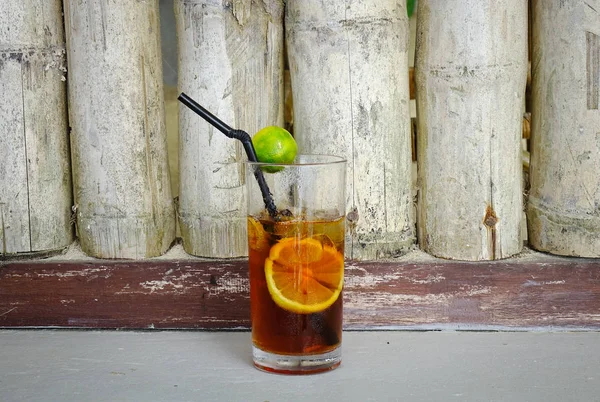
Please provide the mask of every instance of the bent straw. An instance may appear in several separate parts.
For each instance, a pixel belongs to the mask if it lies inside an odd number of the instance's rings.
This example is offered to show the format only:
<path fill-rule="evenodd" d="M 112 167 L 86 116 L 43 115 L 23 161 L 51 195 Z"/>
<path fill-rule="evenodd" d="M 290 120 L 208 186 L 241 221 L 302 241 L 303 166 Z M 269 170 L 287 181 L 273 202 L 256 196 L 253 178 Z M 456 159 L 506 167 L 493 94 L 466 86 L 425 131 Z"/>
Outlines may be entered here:
<path fill-rule="evenodd" d="M 239 140 L 243 145 L 249 161 L 254 162 L 258 162 L 256 154 L 250 137 L 248 133 L 242 130 L 233 129 L 226 124 L 203 107 L 183 92 L 179 95 L 178 100 L 228 137 Z M 254 175 L 260 188 L 265 206 L 269 214 L 272 218 L 276 218 L 278 214 L 275 204 L 261 169 L 255 168 Z"/>
<path fill-rule="evenodd" d="M 234 130 L 184 93 L 179 94 L 178 100 L 204 119 L 228 137 L 241 141 L 243 145 L 249 160 L 253 162 L 258 162 L 254 148 L 249 134 L 242 130 Z M 260 188 L 266 208 L 272 218 L 277 219 L 278 212 L 267 184 L 261 169 L 256 168 L 254 174 Z M 308 321 L 313 328 L 324 328 L 325 338 L 326 342 L 330 345 L 335 345 L 340 342 L 337 334 L 328 324 L 321 315 L 312 315 Z M 290 211 L 282 211 L 284 215 Z M 305 320 L 306 316 L 301 318 Z"/>

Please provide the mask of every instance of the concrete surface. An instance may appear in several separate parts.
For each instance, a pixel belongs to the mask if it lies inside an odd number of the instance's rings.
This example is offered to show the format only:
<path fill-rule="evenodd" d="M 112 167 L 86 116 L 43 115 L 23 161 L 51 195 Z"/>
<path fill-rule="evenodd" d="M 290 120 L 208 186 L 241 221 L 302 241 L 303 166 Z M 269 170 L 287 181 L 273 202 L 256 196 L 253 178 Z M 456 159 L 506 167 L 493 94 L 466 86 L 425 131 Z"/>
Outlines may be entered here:
<path fill-rule="evenodd" d="M 253 368 L 250 358 L 250 333 L 73 331 L 27 330 L 2 330 L 0 334 L 0 400 L 6 401 L 314 401 L 600 401 L 600 333 L 378 332 L 344 332 L 342 366 L 335 371 L 306 377 L 290 377 L 264 373 Z"/>

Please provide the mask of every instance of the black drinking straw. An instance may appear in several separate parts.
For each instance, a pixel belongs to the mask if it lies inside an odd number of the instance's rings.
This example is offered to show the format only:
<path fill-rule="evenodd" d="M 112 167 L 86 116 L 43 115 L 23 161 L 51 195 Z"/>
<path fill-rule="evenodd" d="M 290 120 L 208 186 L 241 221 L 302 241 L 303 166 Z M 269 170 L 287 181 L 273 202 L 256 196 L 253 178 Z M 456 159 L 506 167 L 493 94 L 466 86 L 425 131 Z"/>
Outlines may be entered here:
<path fill-rule="evenodd" d="M 233 129 L 226 124 L 203 107 L 183 92 L 179 95 L 178 100 L 228 137 L 241 141 L 243 145 L 249 161 L 258 162 L 251 138 L 248 133 L 242 130 Z M 278 212 L 271 194 L 261 169 L 255 167 L 254 174 L 262 194 L 264 202 L 270 216 L 277 220 L 278 216 Z M 314 330 L 318 332 L 318 328 L 324 328 L 325 341 L 329 345 L 334 345 L 338 343 L 339 339 L 336 332 L 331 329 L 326 320 L 320 315 L 311 315 L 309 321 Z M 283 210 L 282 215 L 290 214 L 288 210 Z M 306 319 L 306 316 L 301 319 Z"/>
<path fill-rule="evenodd" d="M 254 162 L 258 162 L 251 138 L 248 133 L 242 130 L 233 129 L 226 124 L 203 107 L 183 92 L 179 95 L 178 100 L 197 114 L 203 118 L 209 123 L 228 137 L 239 140 L 243 145 L 249 161 Z M 265 205 L 271 217 L 276 218 L 278 214 L 275 204 L 261 169 L 254 168 L 254 174 L 261 191 Z"/>

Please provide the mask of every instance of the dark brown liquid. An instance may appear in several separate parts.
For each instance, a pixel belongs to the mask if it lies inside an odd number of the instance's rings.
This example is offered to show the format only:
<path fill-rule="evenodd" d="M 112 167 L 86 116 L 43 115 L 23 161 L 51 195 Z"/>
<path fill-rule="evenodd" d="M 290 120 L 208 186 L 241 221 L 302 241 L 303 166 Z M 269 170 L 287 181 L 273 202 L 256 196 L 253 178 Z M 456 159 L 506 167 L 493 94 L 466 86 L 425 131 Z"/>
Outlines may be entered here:
<path fill-rule="evenodd" d="M 334 246 L 343 256 L 344 246 L 344 220 L 340 218 L 334 221 L 308 221 L 275 223 L 267 220 L 259 221 L 249 216 L 249 256 L 252 332 L 254 345 L 267 352 L 287 355 L 296 354 L 318 354 L 330 351 L 338 347 L 341 341 L 342 331 L 342 293 L 332 305 L 320 312 L 307 314 L 300 314 L 288 311 L 280 307 L 273 301 L 267 286 L 264 268 L 271 246 L 281 239 L 292 237 L 300 240 L 306 237 L 311 237 L 319 240 L 325 245 Z"/>

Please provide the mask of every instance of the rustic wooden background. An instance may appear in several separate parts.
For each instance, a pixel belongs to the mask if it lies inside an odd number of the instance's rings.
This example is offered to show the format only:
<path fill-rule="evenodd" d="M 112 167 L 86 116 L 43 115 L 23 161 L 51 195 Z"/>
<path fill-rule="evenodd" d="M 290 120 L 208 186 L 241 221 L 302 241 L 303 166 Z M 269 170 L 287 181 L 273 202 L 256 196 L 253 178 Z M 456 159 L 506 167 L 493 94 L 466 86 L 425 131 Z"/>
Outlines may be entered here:
<path fill-rule="evenodd" d="M 140 261 L 92 259 L 84 255 L 73 261 L 72 254 L 78 243 L 65 250 L 72 238 L 69 216 L 75 221 L 82 209 L 69 210 L 70 196 L 48 189 L 50 195 L 61 197 L 60 220 L 64 235 L 54 251 L 45 250 L 29 261 L 30 254 L 8 255 L 0 256 L 0 327 L 137 328 L 242 329 L 249 328 L 248 279 L 245 259 L 209 260 L 187 256 L 178 242 L 174 248 L 178 253 Z M 500 261 L 470 263 L 437 259 L 406 246 L 404 257 L 361 261 L 347 260 L 345 298 L 345 329 L 563 330 L 597 330 L 600 326 L 600 259 L 554 257 L 527 250 L 515 257 Z M 585 204 L 585 211 L 576 211 L 564 227 L 551 227 L 552 238 L 545 238 L 538 225 L 534 233 L 543 250 L 593 256 L 600 243 L 598 220 L 598 192 L 587 191 L 598 187 L 597 153 L 592 152 L 600 145 L 596 132 L 576 127 L 572 131 L 579 133 L 576 142 L 565 136 L 559 123 L 553 121 L 555 144 L 543 144 L 537 160 L 539 177 L 541 163 L 551 164 L 535 195 L 539 200 L 558 194 L 555 207 L 560 210 L 561 203 Z M 159 5 L 161 18 L 164 88 L 164 104 L 151 104 L 156 116 L 165 108 L 165 121 L 154 121 L 159 142 L 166 136 L 167 142 L 159 151 L 168 150 L 171 192 L 176 202 L 179 194 L 179 151 L 178 58 L 173 0 L 160 0 Z M 593 128 L 598 124 L 599 23 L 586 8 L 584 43 L 560 48 L 578 60 L 577 75 L 566 67 L 559 71 L 565 93 L 577 88 L 572 96 L 586 100 L 581 124 Z M 533 43 L 532 36 L 550 32 L 556 21 L 562 21 L 561 30 L 575 44 L 579 28 L 572 7 L 562 6 L 552 14 L 538 13 L 539 18 L 529 22 L 530 52 L 538 63 L 543 54 L 560 61 L 560 53 L 539 51 L 562 39 L 551 34 Z M 66 90 L 63 80 L 65 51 L 61 44 L 33 43 L 18 49 L 0 49 L 3 56 L 31 51 L 55 61 L 46 75 L 54 77 L 62 95 Z M 135 65 L 139 61 L 148 75 L 135 76 L 142 93 L 159 100 L 158 64 L 135 58 L 120 64 Z M 531 101 L 553 75 L 539 73 L 534 80 L 530 69 L 525 102 L 527 112 L 557 107 Z M 126 38 L 104 30 L 108 20 L 102 20 L 102 31 L 87 32 L 106 46 L 106 41 L 115 40 L 124 46 L 134 46 L 141 31 L 131 30 Z M 543 123 L 526 113 L 523 128 L 523 164 L 525 178 L 529 178 L 529 127 L 541 127 Z M 411 69 L 409 111 L 413 119 L 412 184 L 416 188 L 415 81 Z M 281 95 L 285 101 L 286 126 L 294 127 L 290 91 L 291 76 L 288 69 L 281 78 L 286 89 Z M 46 222 L 35 214 L 57 203 L 42 193 L 33 204 L 32 222 Z M 562 178 L 565 148 L 568 153 L 569 191 L 555 192 L 556 180 Z M 36 81 L 18 71 L 0 69 L 29 84 L 27 91 L 39 90 Z M 158 230 L 161 241 L 159 254 L 163 252 L 175 236 L 173 228 L 168 226 L 167 233 Z M 521 232 L 504 240 L 521 245 L 520 236 L 527 238 L 524 212 L 520 214 Z M 30 147 L 45 136 L 38 126 L 25 137 Z M 71 112 L 73 117 L 86 118 L 85 101 L 74 98 L 72 102 L 82 107 Z M 406 57 L 410 67 L 415 63 L 414 39 L 413 46 L 400 52 L 398 57 Z M 147 11 L 149 29 L 156 33 L 157 12 L 149 7 Z M 250 0 L 239 1 L 236 18 L 243 20 L 249 16 L 245 12 Z M 13 181 L 5 180 L 0 196 L 14 193 Z M 512 200 L 512 221 L 518 221 L 521 205 Z M 37 159 L 18 174 L 38 173 Z M 482 222 L 494 226 L 498 218 L 492 210 Z M 156 255 L 134 247 L 132 258 Z M 31 7 L 47 7 L 46 0 L 27 0 Z M 413 16 L 408 25 L 412 39 L 416 36 L 416 20 Z M 156 42 L 137 51 L 152 53 L 156 59 Z M 530 1 L 529 14 L 537 7 L 541 10 L 545 1 Z M 31 233 L 25 239 L 26 249 L 47 248 L 34 246 Z M 54 176 L 67 181 L 65 167 L 61 166 Z M 448 258 L 462 258 L 458 249 L 450 247 Z M 88 85 L 99 84 L 81 77 L 72 84 Z M 3 147 L 0 152 L 3 157 L 12 158 L 11 147 Z M 568 250 L 562 250 L 561 235 L 569 237 Z M 517 168 L 513 180 L 521 180 L 521 163 L 516 163 Z M 586 85 L 576 85 L 583 73 L 587 74 Z M 581 112 L 580 104 L 573 100 L 574 115 Z M 523 2 L 508 0 L 496 4 L 516 4 L 522 7 Z M 0 201 L 0 211 L 6 219 L 6 203 Z M 433 5 L 444 0 L 423 0 L 423 4 Z M 70 48 L 86 48 L 79 42 L 71 42 Z M 79 162 L 81 170 L 87 167 L 83 156 Z M 281 32 L 270 31 L 269 37 L 279 37 Z M 163 199 L 167 193 L 166 184 L 160 189 Z M 148 173 L 154 164 L 145 160 Z M 429 15 L 429 23 L 435 25 L 435 16 Z M 190 80 L 195 79 L 190 71 L 185 72 Z M 131 181 L 120 184 L 127 190 Z M 87 72 L 80 64 L 79 75 Z M 169 211 L 171 199 L 164 200 Z M 600 10 L 600 1 L 591 1 Z M 542 215 L 533 210 L 535 220 Z M 54 18 L 61 13 L 53 8 Z M 41 259 L 59 253 L 58 257 Z M 65 153 L 65 144 L 58 147 Z"/>
<path fill-rule="evenodd" d="M 347 261 L 344 295 L 344 325 L 347 330 L 376 329 L 451 330 L 600 330 L 600 260 L 561 258 L 530 252 L 516 259 L 484 263 L 454 262 L 435 259 L 418 252 L 407 259 L 379 262 L 363 262 Z M 117 261 L 88 260 L 84 261 L 16 262 L 0 265 L 0 327 L 47 327 L 145 329 L 186 329 L 229 330 L 249 328 L 249 283 L 246 259 L 213 261 L 194 258 L 185 260 Z"/>

